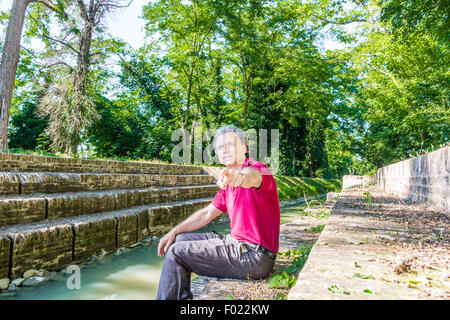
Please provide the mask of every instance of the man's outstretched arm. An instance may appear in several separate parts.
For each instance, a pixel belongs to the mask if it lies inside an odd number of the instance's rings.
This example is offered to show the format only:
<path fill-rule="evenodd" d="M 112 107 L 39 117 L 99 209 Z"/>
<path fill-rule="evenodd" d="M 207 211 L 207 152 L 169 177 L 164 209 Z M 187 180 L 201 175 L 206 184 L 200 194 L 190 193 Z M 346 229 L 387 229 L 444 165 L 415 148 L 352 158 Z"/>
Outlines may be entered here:
<path fill-rule="evenodd" d="M 168 232 L 165 236 L 161 238 L 158 247 L 158 256 L 164 256 L 173 242 L 177 234 L 187 232 L 191 232 L 197 230 L 206 225 L 215 218 L 223 212 L 216 208 L 211 204 L 204 208 L 197 211 L 185 220 L 175 227 Z"/>
<path fill-rule="evenodd" d="M 236 170 L 228 168 L 221 170 L 219 174 L 218 181 L 218 185 L 221 189 L 225 189 L 227 185 L 234 187 L 252 188 L 253 187 L 257 188 L 261 187 L 262 180 L 262 176 L 259 171 L 249 167 L 247 167 L 240 170 Z"/>

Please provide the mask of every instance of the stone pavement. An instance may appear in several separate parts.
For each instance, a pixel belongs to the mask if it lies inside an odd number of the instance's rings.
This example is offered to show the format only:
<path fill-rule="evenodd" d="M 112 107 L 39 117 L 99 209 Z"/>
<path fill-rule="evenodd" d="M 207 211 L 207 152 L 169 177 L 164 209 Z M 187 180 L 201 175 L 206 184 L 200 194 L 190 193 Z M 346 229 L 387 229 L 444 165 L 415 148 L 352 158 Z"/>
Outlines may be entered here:
<path fill-rule="evenodd" d="M 309 257 L 288 297 L 289 300 L 308 299 L 437 299 L 450 299 L 450 280 L 448 270 L 450 259 L 449 232 L 450 219 L 448 213 L 433 210 L 430 206 L 407 203 L 401 199 L 390 196 L 377 189 L 359 189 L 342 191 L 320 236 L 310 253 Z"/>

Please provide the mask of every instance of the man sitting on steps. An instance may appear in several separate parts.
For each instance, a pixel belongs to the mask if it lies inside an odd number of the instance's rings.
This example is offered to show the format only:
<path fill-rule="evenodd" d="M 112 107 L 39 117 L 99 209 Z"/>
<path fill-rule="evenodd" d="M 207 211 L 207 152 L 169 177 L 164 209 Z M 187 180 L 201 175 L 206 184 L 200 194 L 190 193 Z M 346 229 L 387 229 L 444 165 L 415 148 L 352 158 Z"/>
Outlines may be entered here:
<path fill-rule="evenodd" d="M 204 276 L 224 278 L 247 279 L 257 279 L 266 277 L 272 270 L 279 247 L 280 217 L 280 207 L 276 183 L 268 167 L 263 163 L 248 157 L 248 149 L 244 132 L 240 129 L 233 126 L 224 126 L 217 131 L 213 141 L 213 145 L 220 162 L 227 167 L 219 172 L 218 183 L 221 189 L 217 194 L 210 205 L 198 211 L 168 232 L 159 242 L 158 256 L 166 255 L 158 288 L 157 299 L 168 299 L 172 300 L 191 299 L 190 282 L 191 272 Z M 192 232 L 206 225 L 220 214 L 228 212 L 230 220 L 230 234 L 226 236 L 215 233 L 196 233 Z"/>

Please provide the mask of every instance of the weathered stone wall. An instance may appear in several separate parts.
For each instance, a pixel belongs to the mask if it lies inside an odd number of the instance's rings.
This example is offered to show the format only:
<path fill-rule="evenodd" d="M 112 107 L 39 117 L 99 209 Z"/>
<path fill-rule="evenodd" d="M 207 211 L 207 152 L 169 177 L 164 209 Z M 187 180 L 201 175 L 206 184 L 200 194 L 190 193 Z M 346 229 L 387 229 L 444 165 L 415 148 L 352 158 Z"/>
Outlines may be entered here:
<path fill-rule="evenodd" d="M 73 218 L 64 218 L 42 221 L 37 223 L 3 227 L 0 228 L 0 279 L 8 277 L 15 279 L 22 276 L 23 272 L 30 269 L 60 270 L 71 263 L 84 261 L 103 250 L 107 252 L 136 243 L 146 237 L 164 233 L 196 211 L 207 206 L 212 200 L 208 198 L 170 204 L 139 207 L 90 215 L 85 215 Z"/>
<path fill-rule="evenodd" d="M 378 169 L 376 176 L 377 185 L 385 191 L 406 199 L 410 199 L 414 202 L 424 202 L 428 201 L 434 204 L 440 209 L 449 212 L 450 208 L 450 147 L 447 146 L 432 152 Z"/>
<path fill-rule="evenodd" d="M 216 185 L 200 186 L 166 187 L 155 188 L 117 190 L 99 192 L 73 193 L 42 195 L 19 196 L 9 197 L 0 197 L 0 226 L 13 225 L 23 223 L 42 221 L 40 220 L 83 215 L 116 210 L 137 206 L 202 198 L 214 196 L 219 189 Z"/>
<path fill-rule="evenodd" d="M 343 178 L 343 189 L 346 189 L 356 187 L 362 187 L 364 188 L 371 184 L 375 184 L 374 178 L 373 176 L 369 176 L 349 175 L 344 175 Z"/>
<path fill-rule="evenodd" d="M 70 264 L 81 262 L 102 251 L 110 252 L 119 248 L 132 245 L 147 237 L 164 233 L 196 211 L 207 206 L 219 189 L 214 183 L 214 175 L 209 174 L 199 166 L 186 166 L 140 162 L 128 162 L 48 157 L 0 153 L 0 280 L 6 278 L 15 279 L 22 276 L 25 271 L 32 269 L 60 270 Z M 212 172 L 216 172 L 218 168 L 211 168 Z"/>
<path fill-rule="evenodd" d="M 146 188 L 150 187 L 169 186 L 207 185 L 213 183 L 215 177 L 207 175 L 180 175 L 140 174 L 114 173 L 76 173 L 54 172 L 0 172 L 0 195 L 22 195 L 40 193 L 59 193 L 72 192 L 95 191 L 119 189 Z"/>

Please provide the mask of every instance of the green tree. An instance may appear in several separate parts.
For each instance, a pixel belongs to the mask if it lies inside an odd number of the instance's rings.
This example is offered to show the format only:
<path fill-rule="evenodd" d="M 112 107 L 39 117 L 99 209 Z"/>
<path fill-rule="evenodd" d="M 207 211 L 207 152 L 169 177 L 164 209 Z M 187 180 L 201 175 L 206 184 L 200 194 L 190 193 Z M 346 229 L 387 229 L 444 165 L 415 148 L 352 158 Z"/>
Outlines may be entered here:
<path fill-rule="evenodd" d="M 367 40 L 357 47 L 353 55 L 356 68 L 360 74 L 359 88 L 355 96 L 355 106 L 362 111 L 363 125 L 360 130 L 361 140 L 365 150 L 364 157 L 378 167 L 413 156 L 426 150 L 431 150 L 448 141 L 450 112 L 448 102 L 449 96 L 448 55 L 449 47 L 448 42 L 442 42 L 439 37 L 441 30 L 427 24 L 430 19 L 441 25 L 438 21 L 442 16 L 445 6 L 435 5 L 433 10 L 418 4 L 418 2 L 388 1 L 386 7 L 378 7 L 378 13 L 383 13 L 382 18 L 368 27 Z M 400 21 L 398 16 L 405 13 L 405 19 Z M 417 23 L 418 30 L 410 28 Z"/>

